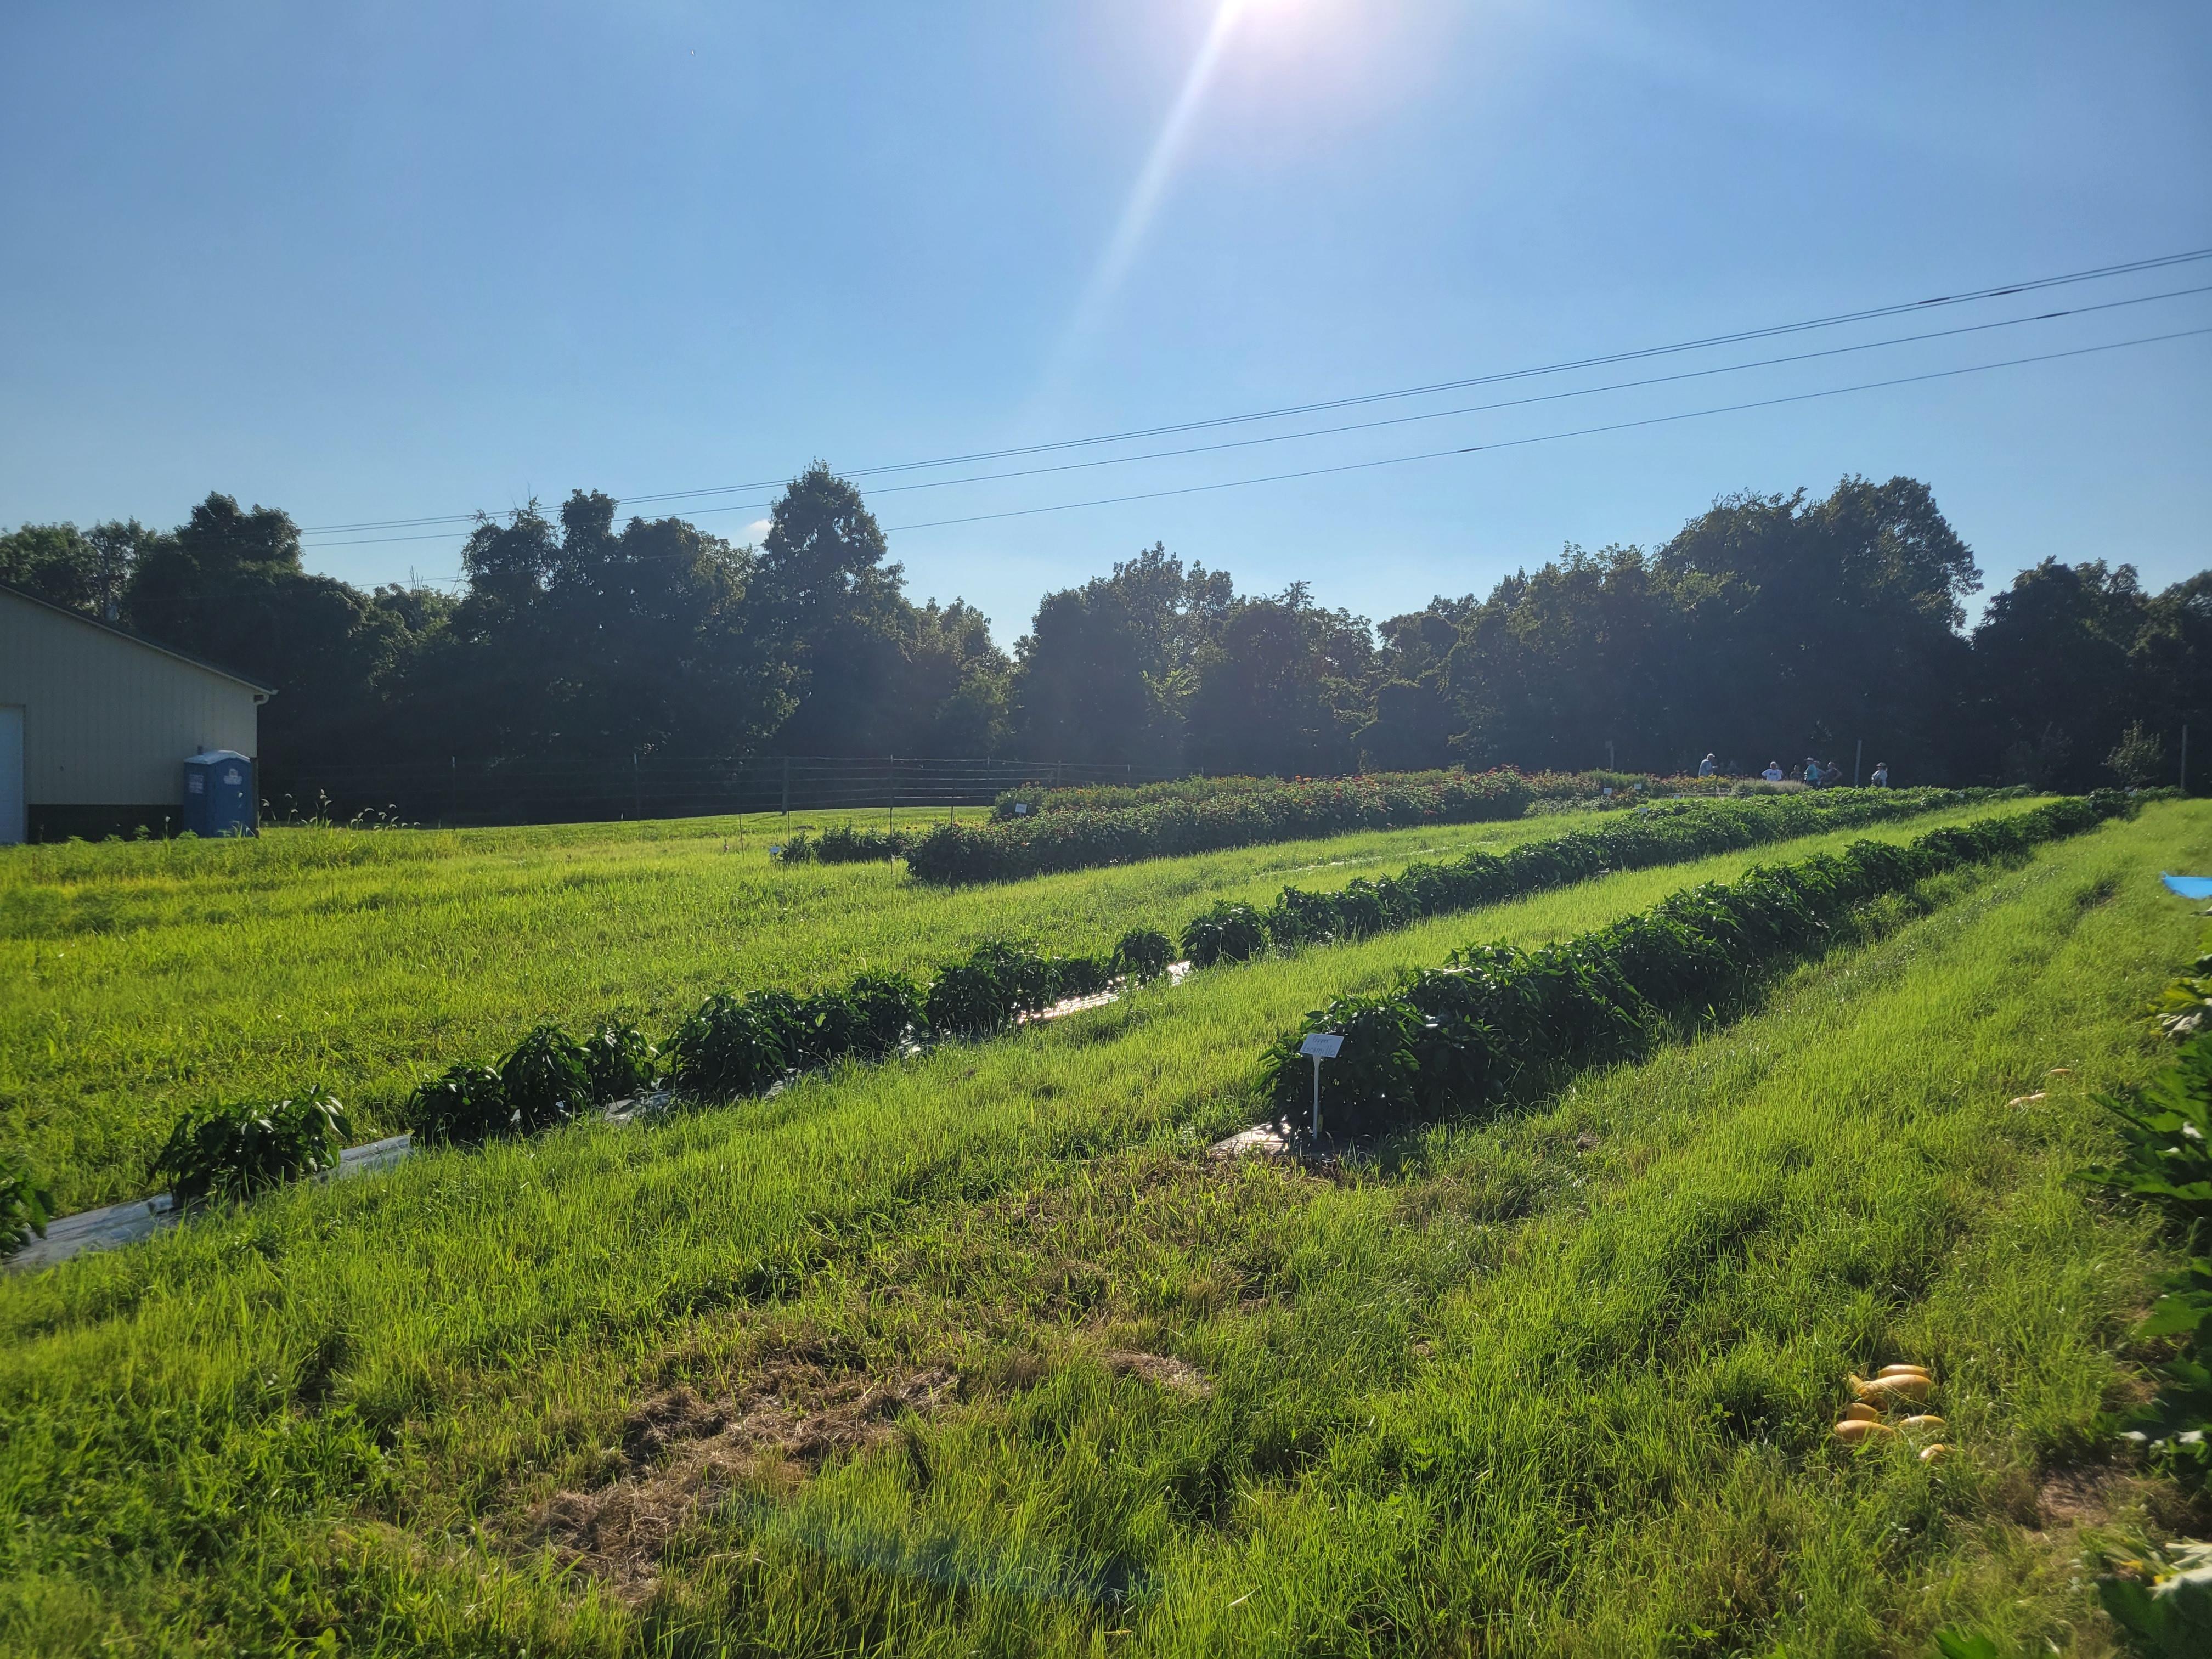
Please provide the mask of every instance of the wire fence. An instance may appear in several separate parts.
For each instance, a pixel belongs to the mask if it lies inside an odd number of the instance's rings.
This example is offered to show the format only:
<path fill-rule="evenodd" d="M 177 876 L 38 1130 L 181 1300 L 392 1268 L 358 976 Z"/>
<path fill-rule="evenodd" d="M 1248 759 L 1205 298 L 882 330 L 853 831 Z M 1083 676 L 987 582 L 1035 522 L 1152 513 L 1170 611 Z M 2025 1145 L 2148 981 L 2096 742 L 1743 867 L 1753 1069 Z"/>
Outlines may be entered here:
<path fill-rule="evenodd" d="M 1182 775 L 1179 770 L 1137 764 L 906 757 L 768 757 L 736 759 L 636 753 L 628 757 L 427 761 L 265 768 L 260 791 L 265 816 L 277 820 L 318 816 L 342 821 L 366 814 L 427 824 L 554 823 L 617 819 L 883 811 L 891 824 L 902 814 L 948 816 L 957 807 L 988 805 L 1006 790 L 1033 785 L 1136 784 Z"/>

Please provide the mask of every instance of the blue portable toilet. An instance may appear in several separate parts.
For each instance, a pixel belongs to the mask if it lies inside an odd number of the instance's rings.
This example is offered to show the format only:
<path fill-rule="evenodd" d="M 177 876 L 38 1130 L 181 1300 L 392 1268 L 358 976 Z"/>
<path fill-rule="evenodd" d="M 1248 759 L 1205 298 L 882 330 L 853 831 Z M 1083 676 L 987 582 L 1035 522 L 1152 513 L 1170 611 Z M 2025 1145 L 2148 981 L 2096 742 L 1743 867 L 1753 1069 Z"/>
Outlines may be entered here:
<path fill-rule="evenodd" d="M 185 793 L 182 816 L 184 830 L 203 837 L 256 835 L 257 816 L 252 759 L 236 751 L 225 750 L 198 753 L 184 762 Z"/>

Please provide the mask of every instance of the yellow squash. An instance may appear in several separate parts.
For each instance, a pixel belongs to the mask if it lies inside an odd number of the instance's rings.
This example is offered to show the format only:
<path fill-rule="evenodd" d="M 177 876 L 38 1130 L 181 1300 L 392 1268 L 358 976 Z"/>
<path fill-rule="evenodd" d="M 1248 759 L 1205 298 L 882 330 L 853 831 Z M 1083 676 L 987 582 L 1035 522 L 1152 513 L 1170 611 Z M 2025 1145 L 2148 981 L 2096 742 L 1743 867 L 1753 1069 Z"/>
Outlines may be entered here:
<path fill-rule="evenodd" d="M 1853 1443 L 1883 1437 L 1893 1437 L 1895 1431 L 1886 1425 L 1871 1419 L 1848 1418 L 1836 1424 L 1833 1432 L 1836 1437 Z"/>

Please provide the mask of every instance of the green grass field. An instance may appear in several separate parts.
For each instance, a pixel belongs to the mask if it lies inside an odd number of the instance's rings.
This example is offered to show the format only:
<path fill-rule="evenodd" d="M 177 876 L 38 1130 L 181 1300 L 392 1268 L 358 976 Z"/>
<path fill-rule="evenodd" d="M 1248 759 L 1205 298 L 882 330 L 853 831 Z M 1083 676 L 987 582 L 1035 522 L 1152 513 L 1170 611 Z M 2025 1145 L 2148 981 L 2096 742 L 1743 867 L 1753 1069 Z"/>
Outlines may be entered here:
<path fill-rule="evenodd" d="M 1206 1158 L 1205 1142 L 1249 1121 L 1259 1047 L 1304 1010 L 1469 940 L 1574 934 L 1753 856 L 1632 873 L 1369 941 L 1227 969 L 1010 1038 L 810 1079 L 775 1097 L 627 1130 L 595 1123 L 484 1152 L 422 1154 L 385 1177 L 288 1191 L 140 1247 L 0 1284 L 0 1645 L 30 1652 L 1738 1654 L 1923 1655 L 1944 1623 L 1988 1632 L 2004 1651 L 2112 1651 L 2075 1564 L 2084 1525 L 2160 1532 L 2188 1520 L 2170 1487 L 2109 1462 L 2094 1417 L 2136 1386 L 2118 1350 L 2159 1261 L 2142 1223 L 2065 1180 L 2110 1144 L 2090 1093 L 2144 1075 L 2157 1058 L 2136 1011 L 2196 949 L 2198 924 L 2154 873 L 2212 862 L 2212 808 L 2165 804 L 2026 861 L 1936 883 L 1735 1019 L 1489 1123 L 1438 1126 L 1332 1177 Z M 604 841 L 594 870 L 640 864 L 630 918 L 692 936 L 659 913 L 690 884 L 773 904 L 789 879 L 856 949 L 994 926 L 958 903 L 1122 921 L 1048 881 L 945 899 L 866 887 L 874 872 L 729 872 L 692 848 L 690 883 Z M 1935 1365 L 1955 1455 L 1940 1466 L 1829 1438 L 1845 1370 L 1899 1357 Z M 536 963 L 500 866 L 546 855 L 461 842 L 404 881 L 392 863 L 339 867 L 327 879 L 482 902 L 476 970 Z M 290 981 L 246 967 L 240 1002 L 360 976 L 364 1000 L 398 1023 L 409 969 L 332 950 L 288 872 L 222 878 L 291 904 Z M 1287 878 L 1282 848 L 1105 875 L 1135 907 Z M 85 948 L 167 945 L 177 980 L 221 984 L 220 954 L 181 936 L 197 884 L 148 871 L 149 927 L 99 935 Z M 166 1053 L 121 955 L 72 987 L 72 1018 Z M 592 1012 L 638 987 L 545 962 L 537 1013 L 562 986 Z M 436 930 L 391 902 L 358 910 L 395 945 Z M 1431 838 L 1358 838 L 1375 869 Z M 762 963 L 824 963 L 796 943 Z"/>
<path fill-rule="evenodd" d="M 361 1139 L 392 1133 L 415 1079 L 453 1060 L 490 1058 L 542 1018 L 580 1025 L 615 1012 L 664 1032 L 716 988 L 813 990 L 866 966 L 928 970 L 995 934 L 1031 938 L 1061 953 L 1106 951 L 1126 929 L 1146 923 L 1175 930 L 1217 896 L 1268 903 L 1286 882 L 1324 889 L 1429 857 L 1562 834 L 1577 820 L 1556 816 L 1518 822 L 1352 835 L 951 891 L 913 884 L 890 865 L 777 866 L 761 825 L 732 820 L 463 831 L 274 830 L 257 842 L 70 844 L 0 851 L 0 1141 L 26 1146 L 68 1212 L 150 1192 L 145 1166 L 179 1114 L 223 1099 L 270 1099 L 322 1081 L 353 1107 Z M 1930 815 L 1879 832 L 1907 836 L 1944 819 Z"/>

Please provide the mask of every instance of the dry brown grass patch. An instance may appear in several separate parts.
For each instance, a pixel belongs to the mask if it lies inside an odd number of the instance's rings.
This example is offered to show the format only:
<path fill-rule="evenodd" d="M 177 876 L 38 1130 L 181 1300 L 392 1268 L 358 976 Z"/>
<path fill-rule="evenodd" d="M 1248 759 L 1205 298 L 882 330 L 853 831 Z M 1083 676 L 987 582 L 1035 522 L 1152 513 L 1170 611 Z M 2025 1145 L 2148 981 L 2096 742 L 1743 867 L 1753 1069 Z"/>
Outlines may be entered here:
<path fill-rule="evenodd" d="M 2046 1475 L 2037 1488 L 2034 1505 L 2039 1529 L 2054 1526 L 2081 1527 L 2108 1525 L 2113 1516 L 2115 1491 L 2123 1484 L 2122 1478 L 2111 1470 L 2094 1468 L 2063 1469 Z"/>
<path fill-rule="evenodd" d="M 559 1492 L 536 1511 L 528 1533 L 530 1542 L 550 1547 L 562 1560 L 605 1582 L 627 1600 L 642 1601 L 657 1583 L 661 1559 L 672 1537 L 742 1483 L 788 1491 L 833 1458 L 866 1449 L 891 1437 L 905 1412 L 931 1413 L 950 1401 L 956 1379 L 945 1370 L 927 1370 L 884 1378 L 861 1372 L 832 1370 L 810 1358 L 785 1358 L 761 1364 L 731 1395 L 708 1398 L 681 1384 L 654 1394 L 629 1415 L 622 1431 L 624 1472 L 601 1488 Z"/>
<path fill-rule="evenodd" d="M 1115 1375 L 1137 1376 L 1166 1391 L 1195 1398 L 1210 1397 L 1213 1383 L 1196 1366 L 1175 1357 L 1140 1352 L 1113 1351 L 1101 1356 L 1108 1369 Z"/>

